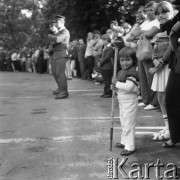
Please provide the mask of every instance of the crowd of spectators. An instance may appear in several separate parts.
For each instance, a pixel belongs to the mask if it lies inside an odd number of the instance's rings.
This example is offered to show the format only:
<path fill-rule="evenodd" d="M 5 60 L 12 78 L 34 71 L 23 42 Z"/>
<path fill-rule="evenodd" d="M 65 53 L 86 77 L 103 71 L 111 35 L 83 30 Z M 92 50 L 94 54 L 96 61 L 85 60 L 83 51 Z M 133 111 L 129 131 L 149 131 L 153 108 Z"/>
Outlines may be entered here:
<path fill-rule="evenodd" d="M 145 46 L 148 53 L 144 54 L 150 57 L 137 56 L 138 62 L 136 66 L 139 77 L 139 98 L 143 102 L 139 102 L 138 106 L 144 107 L 145 110 L 153 110 L 160 107 L 165 125 L 164 129 L 154 134 L 153 140 L 166 140 L 170 138 L 167 113 L 166 110 L 165 97 L 165 93 L 169 75 L 169 66 L 173 66 L 169 62 L 171 58 L 167 55 L 169 51 L 169 34 L 174 22 L 176 21 L 179 16 L 178 10 L 174 9 L 172 5 L 169 2 L 165 1 L 158 3 L 151 1 L 144 7 L 139 7 L 139 8 L 136 14 L 136 22 L 133 26 L 126 22 L 120 24 L 115 20 L 110 22 L 110 27 L 107 29 L 105 34 L 100 34 L 100 30 L 95 30 L 92 32 L 88 32 L 86 42 L 82 39 L 75 40 L 70 43 L 69 50 L 69 61 L 67 65 L 68 72 L 67 75 L 68 79 L 72 79 L 74 77 L 78 77 L 82 79 L 86 79 L 90 81 L 94 80 L 95 84 L 104 83 L 104 91 L 101 97 L 104 98 L 112 98 L 112 91 L 110 88 L 112 76 L 113 76 L 114 42 L 118 41 L 122 43 L 118 50 L 127 47 L 134 49 L 137 55 L 138 51 L 141 53 Z M 148 42 L 143 46 L 139 47 L 142 42 Z M 120 64 L 118 64 L 117 71 L 121 70 Z M 163 57 L 165 53 L 166 57 Z"/>
<path fill-rule="evenodd" d="M 44 47 L 31 48 L 23 47 L 24 48 L 9 50 L 7 50 L 3 48 L 0 49 L 0 71 L 19 72 L 41 73 L 51 73 L 50 64 L 49 58 L 48 49 Z"/>
<path fill-rule="evenodd" d="M 97 29 L 92 32 L 88 32 L 87 35 L 86 40 L 82 38 L 75 39 L 69 43 L 68 50 L 68 57 L 66 65 L 66 75 L 68 80 L 75 78 L 79 78 L 83 80 L 87 80 L 95 83 L 96 84 L 104 83 L 104 91 L 101 97 L 104 98 L 112 98 L 111 82 L 113 74 L 114 51 L 115 47 L 114 43 L 118 41 L 120 45 L 119 50 L 125 47 L 131 48 L 135 50 L 137 55 L 140 46 L 140 42 L 145 39 L 150 43 L 148 51 L 151 52 L 150 56 L 145 58 L 136 56 L 138 60 L 136 67 L 139 77 L 139 82 L 140 86 L 139 91 L 139 97 L 142 97 L 142 102 L 139 103 L 139 106 L 144 106 L 144 110 L 152 110 L 160 107 L 162 112 L 162 116 L 165 122 L 165 129 L 155 134 L 153 138 L 155 140 L 166 140 L 170 138 L 168 122 L 168 118 L 166 110 L 165 99 L 165 92 L 167 83 L 169 76 L 169 65 L 172 70 L 172 64 L 167 60 L 171 57 L 167 55 L 169 51 L 169 36 L 174 21 L 180 16 L 177 10 L 173 10 L 172 5 L 166 1 L 159 3 L 159 4 L 153 1 L 148 3 L 145 7 L 140 7 L 136 13 L 136 22 L 133 26 L 126 22 L 120 24 L 115 20 L 111 21 L 108 29 L 107 29 L 105 34 L 101 34 Z M 43 73 L 51 73 L 51 55 L 49 52 L 48 48 L 29 48 L 25 47 L 20 49 L 16 49 L 9 51 L 1 49 L 0 58 L 0 71 L 17 71 Z M 120 64 L 118 64 L 117 71 L 121 70 Z M 165 53 L 167 57 L 163 57 Z M 143 47 L 139 50 L 142 51 Z"/>

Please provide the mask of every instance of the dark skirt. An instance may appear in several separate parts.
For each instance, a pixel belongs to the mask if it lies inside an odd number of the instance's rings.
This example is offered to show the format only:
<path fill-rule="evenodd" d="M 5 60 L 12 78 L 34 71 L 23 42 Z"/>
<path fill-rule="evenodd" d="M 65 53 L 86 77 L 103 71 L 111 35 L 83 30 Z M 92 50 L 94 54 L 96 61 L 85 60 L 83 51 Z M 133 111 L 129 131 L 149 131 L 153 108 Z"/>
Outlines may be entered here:
<path fill-rule="evenodd" d="M 170 133 L 171 139 L 173 143 L 177 143 L 180 142 L 180 74 L 175 72 L 171 71 L 169 77 L 166 90 L 166 106 L 168 118 Z"/>

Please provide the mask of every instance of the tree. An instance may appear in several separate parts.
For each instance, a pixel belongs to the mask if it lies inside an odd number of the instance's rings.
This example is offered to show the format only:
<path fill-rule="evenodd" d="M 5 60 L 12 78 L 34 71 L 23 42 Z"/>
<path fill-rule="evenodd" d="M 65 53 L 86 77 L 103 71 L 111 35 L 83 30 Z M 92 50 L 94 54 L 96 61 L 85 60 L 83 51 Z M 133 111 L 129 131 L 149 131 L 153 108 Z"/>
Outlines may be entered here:
<path fill-rule="evenodd" d="M 38 5 L 38 1 L 34 0 L 27 0 L 29 1 L 23 0 L 0 0 L 0 39 L 1 45 L 9 49 L 16 48 L 27 45 L 31 45 L 35 39 L 39 39 L 40 40 L 39 34 L 39 30 L 41 26 L 44 22 L 40 23 L 43 19 L 43 17 L 39 9 Z M 22 9 L 29 10 L 32 14 L 32 18 L 28 18 L 26 15 L 22 14 Z"/>
<path fill-rule="evenodd" d="M 49 26 L 54 14 L 60 14 L 65 16 L 67 20 L 66 25 L 69 30 L 71 35 L 71 39 L 78 38 L 86 38 L 86 34 L 91 31 L 98 29 L 103 33 L 109 28 L 109 24 L 111 20 L 117 20 L 119 24 L 125 21 L 134 24 L 135 20 L 135 14 L 139 7 L 139 6 L 144 5 L 151 0 L 0 0 L 0 44 L 8 48 L 13 48 L 23 46 L 36 46 L 40 45 L 42 46 L 48 44 L 47 37 L 49 30 Z M 32 13 L 32 16 L 28 18 L 28 17 L 22 14 L 22 10 L 27 10 Z M 158 2 L 162 0 L 156 0 Z"/>
<path fill-rule="evenodd" d="M 145 4 L 149 0 L 92 0 L 87 0 L 89 1 L 81 0 L 48 0 L 46 6 L 44 10 L 44 16 L 47 23 L 52 18 L 53 14 L 60 14 L 66 16 L 67 21 L 66 24 L 67 27 L 70 31 L 72 39 L 75 38 L 81 37 L 85 37 L 88 31 L 92 31 L 96 29 L 100 29 L 103 34 L 105 31 L 109 26 L 109 22 L 112 20 L 116 19 L 121 23 L 122 21 L 126 21 L 132 24 L 134 23 L 135 17 L 135 12 L 137 11 L 138 7 Z"/>

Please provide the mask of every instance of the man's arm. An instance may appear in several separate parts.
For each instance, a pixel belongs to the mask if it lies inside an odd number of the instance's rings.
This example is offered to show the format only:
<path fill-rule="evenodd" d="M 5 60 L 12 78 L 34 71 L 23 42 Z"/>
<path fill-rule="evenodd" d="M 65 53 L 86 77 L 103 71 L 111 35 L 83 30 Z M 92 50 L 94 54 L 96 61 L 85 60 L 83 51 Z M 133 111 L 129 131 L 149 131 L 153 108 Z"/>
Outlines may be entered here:
<path fill-rule="evenodd" d="M 69 33 L 66 31 L 62 32 L 61 34 L 57 35 L 53 35 L 49 34 L 48 37 L 48 38 L 50 42 L 54 42 L 58 43 L 62 42 L 67 38 L 69 37 Z"/>
<path fill-rule="evenodd" d="M 152 30 L 145 31 L 141 31 L 141 33 L 145 35 L 148 39 L 151 39 L 161 30 L 157 27 L 155 26 L 150 29 Z"/>
<path fill-rule="evenodd" d="M 69 32 L 67 31 L 63 31 L 63 33 L 58 35 L 57 38 L 56 42 L 58 43 L 62 42 L 67 38 L 69 37 Z"/>
<path fill-rule="evenodd" d="M 175 52 L 179 46 L 178 40 L 179 38 L 180 33 L 179 35 L 180 31 L 180 22 L 178 21 L 173 27 L 171 30 L 170 37 L 171 47 Z"/>

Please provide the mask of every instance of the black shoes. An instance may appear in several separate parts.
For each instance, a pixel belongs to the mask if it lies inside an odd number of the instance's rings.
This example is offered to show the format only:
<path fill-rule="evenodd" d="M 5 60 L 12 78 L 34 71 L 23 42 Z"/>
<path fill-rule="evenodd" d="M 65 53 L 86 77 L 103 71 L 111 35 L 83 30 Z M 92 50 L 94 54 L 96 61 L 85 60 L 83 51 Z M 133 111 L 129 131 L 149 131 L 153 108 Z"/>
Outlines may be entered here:
<path fill-rule="evenodd" d="M 102 97 L 104 98 L 112 98 L 112 95 L 109 95 L 107 94 Z"/>
<path fill-rule="evenodd" d="M 116 143 L 116 145 L 115 146 L 119 148 L 125 148 L 125 145 L 124 145 L 120 143 Z"/>
<path fill-rule="evenodd" d="M 171 148 L 175 147 L 176 143 L 174 143 L 171 141 L 166 141 L 162 146 L 165 148 Z"/>
<path fill-rule="evenodd" d="M 103 97 L 107 94 L 102 93 L 104 94 L 100 95 L 100 97 Z"/>
<path fill-rule="evenodd" d="M 122 150 L 120 154 L 122 156 L 127 156 L 132 154 L 136 151 L 134 150 L 130 151 L 126 149 L 123 148 L 125 148 L 125 145 L 124 145 L 120 143 L 116 143 L 116 145 L 114 145 L 118 148 L 121 148 L 125 150 Z"/>
<path fill-rule="evenodd" d="M 61 91 L 58 89 L 52 92 L 54 93 L 52 94 L 56 95 L 55 99 L 63 99 L 68 97 L 69 95 L 67 91 Z"/>
<path fill-rule="evenodd" d="M 105 98 L 112 98 L 112 95 L 103 93 L 100 97 Z"/>
<path fill-rule="evenodd" d="M 68 92 L 62 91 L 64 92 L 60 92 L 60 93 L 56 95 L 55 99 L 64 99 L 68 97 L 69 96 Z"/>
<path fill-rule="evenodd" d="M 52 92 L 54 93 L 52 94 L 56 95 L 60 93 L 60 90 L 58 89 Z"/>
<path fill-rule="evenodd" d="M 125 149 L 119 154 L 122 156 L 127 156 L 132 154 L 136 151 L 135 150 L 131 151 Z"/>

